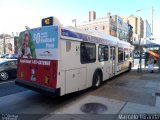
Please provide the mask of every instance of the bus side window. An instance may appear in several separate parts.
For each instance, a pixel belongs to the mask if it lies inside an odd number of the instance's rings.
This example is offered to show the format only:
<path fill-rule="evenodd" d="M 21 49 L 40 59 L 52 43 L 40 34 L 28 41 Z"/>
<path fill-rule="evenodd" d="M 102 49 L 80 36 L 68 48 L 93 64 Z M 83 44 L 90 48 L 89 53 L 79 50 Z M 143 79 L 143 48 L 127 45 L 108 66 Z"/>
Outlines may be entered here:
<path fill-rule="evenodd" d="M 119 64 L 121 62 L 123 62 L 123 57 L 124 53 L 123 52 L 123 48 L 118 48 L 118 60 Z"/>
<path fill-rule="evenodd" d="M 130 57 L 133 57 L 133 52 L 134 51 L 130 50 Z"/>
<path fill-rule="evenodd" d="M 125 60 L 128 60 L 129 58 L 129 50 L 127 49 L 126 48 L 124 54 Z"/>
<path fill-rule="evenodd" d="M 108 55 L 109 57 L 108 52 L 109 54 L 108 50 L 109 50 L 107 45 L 106 47 L 105 45 L 104 52 L 104 61 L 108 61 Z"/>
<path fill-rule="evenodd" d="M 104 45 L 99 45 L 99 52 L 98 57 L 99 55 L 99 59 L 100 63 L 102 61 L 107 61 L 108 59 L 108 46 Z"/>
<path fill-rule="evenodd" d="M 98 58 L 100 62 L 103 61 L 104 61 L 104 46 L 103 45 L 99 45 L 98 54 L 99 52 L 98 57 L 100 58 Z"/>
<path fill-rule="evenodd" d="M 86 63 L 87 62 L 89 58 L 88 59 L 88 54 L 86 49 L 85 44 L 81 44 L 81 63 Z"/>
<path fill-rule="evenodd" d="M 115 60 L 115 47 L 111 46 L 110 49 L 110 60 Z"/>
<path fill-rule="evenodd" d="M 96 45 L 92 43 L 81 43 L 80 50 L 81 54 L 80 58 L 81 56 L 80 60 L 81 58 L 81 62 L 82 64 L 95 62 L 96 60 Z"/>

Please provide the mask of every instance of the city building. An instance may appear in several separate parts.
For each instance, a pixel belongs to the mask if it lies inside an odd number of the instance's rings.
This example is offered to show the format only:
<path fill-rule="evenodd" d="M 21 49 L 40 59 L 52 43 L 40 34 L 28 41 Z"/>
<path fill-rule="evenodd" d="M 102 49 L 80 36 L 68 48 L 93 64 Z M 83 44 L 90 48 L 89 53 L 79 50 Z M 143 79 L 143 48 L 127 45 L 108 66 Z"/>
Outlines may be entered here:
<path fill-rule="evenodd" d="M 101 32 L 105 32 L 106 34 L 111 35 L 115 37 L 117 37 L 122 40 L 129 41 L 131 36 L 132 36 L 132 29 L 131 25 L 127 24 L 128 23 L 123 22 L 123 20 L 120 16 L 116 15 L 111 15 L 111 13 L 108 13 L 105 17 L 101 18 L 96 18 L 96 12 L 94 11 L 89 11 L 89 20 L 78 24 L 77 27 L 78 28 L 85 29 L 83 30 L 88 30 L 92 29 L 93 30 L 97 30 Z"/>
<path fill-rule="evenodd" d="M 144 38 L 148 38 L 151 37 L 151 33 L 152 35 L 151 30 L 151 26 L 146 19 L 145 21 L 144 19 L 144 32 L 143 36 Z"/>
<path fill-rule="evenodd" d="M 0 40 L 0 54 L 4 54 L 5 52 L 5 46 L 4 48 L 5 44 L 5 41 L 2 37 Z"/>
<path fill-rule="evenodd" d="M 89 11 L 89 21 L 86 21 L 81 23 L 77 25 L 77 28 L 80 28 L 86 30 L 96 30 L 107 33 L 107 34 L 117 37 L 116 28 L 116 23 L 112 17 L 112 15 L 111 17 L 109 12 L 108 15 L 105 17 L 96 19 L 96 15 L 95 11 Z"/>
<path fill-rule="evenodd" d="M 94 11 L 89 11 L 89 21 L 92 21 L 96 19 L 96 12 Z"/>
<path fill-rule="evenodd" d="M 117 33 L 117 37 L 122 40 L 128 41 L 130 36 L 128 35 L 132 33 L 132 27 L 127 23 L 128 22 L 123 21 L 123 18 L 117 15 L 113 15 L 115 16 L 111 16 L 115 19 L 116 23 Z M 131 33 L 129 33 L 130 31 Z"/>
<path fill-rule="evenodd" d="M 144 22 L 141 17 L 137 17 L 133 15 L 129 16 L 128 16 L 122 17 L 124 21 L 131 25 L 133 28 L 132 41 L 136 48 L 137 48 L 140 43 L 140 42 L 144 42 L 140 40 L 144 38 Z"/>
<path fill-rule="evenodd" d="M 18 46 L 17 45 L 18 37 L 6 37 L 2 39 L 0 39 L 0 53 L 2 54 L 6 53 L 7 54 L 12 54 L 17 53 Z"/>

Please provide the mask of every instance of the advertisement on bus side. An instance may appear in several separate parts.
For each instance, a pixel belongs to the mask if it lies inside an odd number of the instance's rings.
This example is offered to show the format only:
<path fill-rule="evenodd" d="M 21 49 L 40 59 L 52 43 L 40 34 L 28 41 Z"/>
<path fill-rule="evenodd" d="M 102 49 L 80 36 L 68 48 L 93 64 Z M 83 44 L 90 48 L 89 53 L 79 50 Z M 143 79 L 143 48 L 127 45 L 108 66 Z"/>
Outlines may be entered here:
<path fill-rule="evenodd" d="M 42 59 L 53 60 L 57 60 L 58 58 L 58 26 L 44 26 L 46 27 L 37 28 L 24 31 L 20 33 L 18 43 L 18 54 L 19 58 Z"/>

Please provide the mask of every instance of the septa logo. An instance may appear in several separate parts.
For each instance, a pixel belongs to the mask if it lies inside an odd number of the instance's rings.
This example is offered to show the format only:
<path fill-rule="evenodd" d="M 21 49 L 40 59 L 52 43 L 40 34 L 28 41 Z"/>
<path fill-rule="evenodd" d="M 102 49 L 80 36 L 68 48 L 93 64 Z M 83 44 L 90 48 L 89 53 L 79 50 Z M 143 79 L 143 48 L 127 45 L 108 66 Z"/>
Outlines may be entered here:
<path fill-rule="evenodd" d="M 51 57 L 52 55 L 52 53 L 51 52 L 47 50 L 47 51 L 42 52 L 40 55 L 40 56 L 47 57 Z"/>
<path fill-rule="evenodd" d="M 45 51 L 42 53 L 50 54 L 50 51 Z"/>

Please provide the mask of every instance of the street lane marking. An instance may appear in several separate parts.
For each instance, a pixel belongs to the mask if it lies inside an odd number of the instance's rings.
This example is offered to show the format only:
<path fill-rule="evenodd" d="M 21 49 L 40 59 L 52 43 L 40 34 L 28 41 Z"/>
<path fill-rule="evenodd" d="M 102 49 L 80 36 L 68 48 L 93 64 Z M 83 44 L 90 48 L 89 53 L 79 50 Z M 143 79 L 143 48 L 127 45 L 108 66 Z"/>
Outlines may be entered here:
<path fill-rule="evenodd" d="M 1 82 L 0 84 L 3 84 L 8 83 L 15 82 L 15 80 L 11 81 L 9 81 Z"/>

